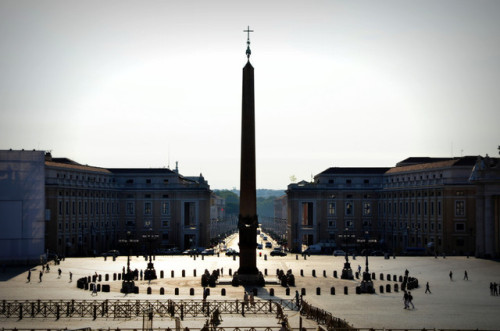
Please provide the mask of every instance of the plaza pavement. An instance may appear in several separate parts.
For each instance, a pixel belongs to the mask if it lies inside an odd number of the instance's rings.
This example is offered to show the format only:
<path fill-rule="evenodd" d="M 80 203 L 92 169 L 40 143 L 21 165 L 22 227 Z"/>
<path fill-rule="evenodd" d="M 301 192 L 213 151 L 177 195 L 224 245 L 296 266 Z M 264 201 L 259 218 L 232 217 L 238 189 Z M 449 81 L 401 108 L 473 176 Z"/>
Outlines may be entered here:
<path fill-rule="evenodd" d="M 275 281 L 276 269 L 293 270 L 297 286 L 291 288 L 290 295 L 286 295 L 285 288 L 278 285 L 269 285 L 259 290 L 256 299 L 292 299 L 296 290 L 306 289 L 305 300 L 358 328 L 427 329 L 473 329 L 500 330 L 500 296 L 490 296 L 489 282 L 500 282 L 500 264 L 494 261 L 462 257 L 399 257 L 389 259 L 369 257 L 369 269 L 376 274 L 375 287 L 377 294 L 355 294 L 355 289 L 360 280 L 347 281 L 332 277 L 335 269 L 340 276 L 346 257 L 320 256 L 301 257 L 291 253 L 285 257 L 264 257 L 268 250 L 258 257 L 257 264 L 260 271 L 269 270 L 266 280 Z M 0 299 L 16 300 L 50 299 L 55 300 L 64 299 L 90 300 L 117 299 L 202 299 L 201 275 L 203 271 L 224 268 L 223 280 L 230 280 L 229 269 L 238 270 L 239 260 L 222 255 L 194 259 L 187 256 L 158 256 L 154 262 L 157 275 L 163 270 L 165 278 L 153 281 L 149 286 L 147 281 L 138 281 L 140 293 L 124 295 L 118 291 L 122 282 L 101 282 L 111 284 L 111 293 L 100 292 L 94 298 L 90 292 L 76 288 L 76 280 L 84 275 L 120 273 L 128 258 L 122 256 L 113 261 L 109 258 L 68 258 L 58 266 L 51 265 L 51 273 L 45 273 L 42 282 L 37 281 L 41 266 L 32 267 L 31 283 L 26 282 L 28 268 L 7 269 L 0 276 Z M 50 319 L 0 319 L 3 328 L 55 328 L 100 327 L 141 328 L 142 320 L 72 318 L 56 320 Z M 379 274 L 404 275 L 405 268 L 409 270 L 411 276 L 418 278 L 420 287 L 412 291 L 415 309 L 403 310 L 403 292 L 379 293 L 379 286 L 389 284 L 393 287 L 395 282 L 379 281 Z M 240 315 L 223 316 L 222 327 L 278 326 L 277 321 L 273 315 L 264 316 L 247 314 L 245 318 Z M 219 285 L 211 290 L 210 300 L 242 300 L 245 288 Z M 185 318 L 182 327 L 201 328 L 206 318 Z M 155 318 L 153 326 L 164 328 L 175 326 L 174 320 Z M 293 328 L 299 328 L 299 314 L 295 311 L 285 311 Z M 144 258 L 132 257 L 131 268 L 146 269 Z M 358 257 L 350 263 L 354 271 L 358 264 L 365 268 L 365 257 Z M 309 329 L 317 329 L 314 322 L 303 318 L 303 326 Z M 425 294 L 425 282 L 429 282 L 432 294 Z M 58 279 L 57 270 L 60 266 L 63 276 Z M 470 280 L 462 280 L 466 269 Z M 335 287 L 336 295 L 330 295 L 330 287 Z M 195 296 L 189 296 L 189 288 L 194 288 Z M 153 293 L 147 296 L 146 290 L 150 285 Z M 69 282 L 69 271 L 73 272 L 73 282 Z M 165 289 L 165 295 L 159 295 L 160 286 Z M 275 294 L 272 298 L 268 292 L 273 287 Z M 343 290 L 344 286 L 348 287 L 349 294 L 345 295 Z M 221 295 L 221 288 L 226 288 L 226 296 Z M 179 288 L 179 295 L 174 295 L 175 287 Z M 315 294 L 318 286 L 321 290 L 321 295 Z M 197 277 L 193 277 L 193 269 L 197 269 Z M 452 282 L 449 277 L 451 270 L 454 274 Z M 187 277 L 180 277 L 183 269 Z M 176 275 L 170 278 L 172 269 Z M 311 276 L 314 269 L 317 277 Z M 304 276 L 299 276 L 302 268 Z M 327 277 L 323 277 L 324 269 Z"/>

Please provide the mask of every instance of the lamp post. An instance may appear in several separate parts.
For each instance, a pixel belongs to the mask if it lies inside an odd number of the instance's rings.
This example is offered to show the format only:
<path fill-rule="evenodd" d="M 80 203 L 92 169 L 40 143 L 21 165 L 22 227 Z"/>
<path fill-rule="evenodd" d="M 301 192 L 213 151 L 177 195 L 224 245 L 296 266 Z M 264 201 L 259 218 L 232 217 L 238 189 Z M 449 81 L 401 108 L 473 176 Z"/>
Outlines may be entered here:
<path fill-rule="evenodd" d="M 345 244 L 346 248 L 345 257 L 345 261 L 343 271 L 342 269 L 341 279 L 347 279 L 352 280 L 354 279 L 351 267 L 349 262 L 347 248 L 347 240 L 349 236 L 349 235 L 345 233 L 349 231 L 349 230 L 350 229 L 346 228 L 343 235 L 339 235 L 339 237 L 343 237 L 344 239 Z"/>
<path fill-rule="evenodd" d="M 123 276 L 122 287 L 120 291 L 125 294 L 129 293 L 133 293 L 134 291 L 135 286 L 133 273 L 130 269 L 130 253 L 132 244 L 136 243 L 139 241 L 136 239 L 131 239 L 131 232 L 127 230 L 126 239 L 120 239 L 119 242 L 123 244 L 127 247 L 127 267 L 126 272 Z"/>
<path fill-rule="evenodd" d="M 142 235 L 143 239 L 145 239 L 148 243 L 149 262 L 148 262 L 146 270 L 145 269 L 144 279 L 150 281 L 156 279 L 157 279 L 156 273 L 152 259 L 153 252 L 152 251 L 152 242 L 158 239 L 159 235 L 152 232 L 152 228 L 150 228 L 148 232 L 148 233 Z"/>
<path fill-rule="evenodd" d="M 368 253 L 368 243 L 371 242 L 376 242 L 376 240 L 369 240 L 369 232 L 365 230 L 365 239 L 364 237 L 365 248 L 366 264 L 365 271 L 363 274 L 363 279 L 361 283 L 360 288 L 361 293 L 370 293 L 370 294 L 374 293 L 373 280 L 372 282 L 371 276 L 369 272 Z"/>

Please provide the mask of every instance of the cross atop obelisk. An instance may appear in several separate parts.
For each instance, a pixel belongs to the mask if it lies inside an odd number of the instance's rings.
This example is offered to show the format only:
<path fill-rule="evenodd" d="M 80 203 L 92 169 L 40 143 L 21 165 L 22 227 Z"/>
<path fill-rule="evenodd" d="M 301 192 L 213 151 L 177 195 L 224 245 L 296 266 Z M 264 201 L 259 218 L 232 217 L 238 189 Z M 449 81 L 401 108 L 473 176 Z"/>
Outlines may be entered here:
<path fill-rule="evenodd" d="M 251 31 L 248 25 L 247 30 L 242 31 L 247 33 L 247 48 L 246 53 L 248 60 L 250 56 L 251 55 L 250 44 L 250 40 L 249 35 L 250 37 L 250 32 L 254 32 L 252 29 Z"/>

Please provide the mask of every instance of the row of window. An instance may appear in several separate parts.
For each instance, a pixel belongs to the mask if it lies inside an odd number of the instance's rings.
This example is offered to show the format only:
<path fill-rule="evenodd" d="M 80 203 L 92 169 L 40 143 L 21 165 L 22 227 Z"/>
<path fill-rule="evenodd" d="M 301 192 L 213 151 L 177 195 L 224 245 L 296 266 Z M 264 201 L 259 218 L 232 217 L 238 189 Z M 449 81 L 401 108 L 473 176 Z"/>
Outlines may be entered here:
<path fill-rule="evenodd" d="M 170 201 L 161 201 L 160 204 L 160 211 L 161 215 L 170 215 Z M 153 213 L 153 203 L 150 201 L 146 201 L 143 205 L 143 214 L 146 215 L 152 215 Z M 135 201 L 131 201 L 126 203 L 126 215 L 135 215 L 135 209 L 136 203 Z"/>
<path fill-rule="evenodd" d="M 414 215 L 421 216 L 422 212 L 422 205 L 423 207 L 423 215 L 427 216 L 429 212 L 431 216 L 437 215 L 438 216 L 442 216 L 442 205 L 441 201 L 437 201 L 436 204 L 432 200 L 429 204 L 425 200 L 422 204 L 419 200 L 418 202 L 406 202 L 392 203 L 392 209 L 390 202 L 384 203 L 379 203 L 379 215 L 384 216 L 391 213 L 397 215 L 403 215 L 408 216 L 408 214 Z M 462 217 L 466 216 L 465 204 L 465 200 L 455 200 L 455 217 Z M 306 225 L 307 219 L 311 214 L 309 204 L 313 204 L 305 201 L 302 205 L 303 216 L 302 221 L 303 225 Z M 372 216 L 372 202 L 362 202 L 362 216 Z M 344 216 L 354 216 L 353 201 L 346 201 L 344 204 Z M 337 202 L 328 202 L 328 216 L 337 216 Z M 380 204 L 382 205 L 382 209 L 380 209 Z"/>
<path fill-rule="evenodd" d="M 119 214 L 119 202 L 103 202 L 73 201 L 58 201 L 58 215 L 62 216 L 63 214 L 68 215 L 80 215 L 85 214 L 83 215 L 93 214 L 97 215 L 101 214 L 112 215 Z"/>

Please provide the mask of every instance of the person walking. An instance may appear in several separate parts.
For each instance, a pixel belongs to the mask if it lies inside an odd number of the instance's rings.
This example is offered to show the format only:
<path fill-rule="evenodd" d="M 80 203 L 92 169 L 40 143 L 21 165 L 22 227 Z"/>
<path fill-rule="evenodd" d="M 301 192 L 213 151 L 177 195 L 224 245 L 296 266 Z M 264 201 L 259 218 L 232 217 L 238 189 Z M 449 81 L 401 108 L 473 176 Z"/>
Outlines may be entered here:
<path fill-rule="evenodd" d="M 410 304 L 412 307 L 413 310 L 415 308 L 413 302 L 412 303 L 413 297 L 411 294 L 411 292 L 408 292 L 408 309 Z"/>
<path fill-rule="evenodd" d="M 58 270 L 58 278 L 61 278 L 62 271 L 59 267 Z"/>
<path fill-rule="evenodd" d="M 451 270 L 449 274 L 450 281 L 454 280 L 452 279 L 453 275 L 452 271 Z"/>
<path fill-rule="evenodd" d="M 39 282 L 42 282 L 43 272 L 44 271 L 40 271 L 39 276 Z"/>
<path fill-rule="evenodd" d="M 408 293 L 405 289 L 403 298 L 404 304 L 404 309 L 408 309 L 408 302 L 409 298 Z"/>
<path fill-rule="evenodd" d="M 468 274 L 466 269 L 464 272 L 464 280 L 468 280 Z"/>
<path fill-rule="evenodd" d="M 31 275 L 31 270 L 29 270 L 27 277 L 27 282 L 30 283 Z"/>
<path fill-rule="evenodd" d="M 70 270 L 69 274 L 70 282 L 72 282 L 72 273 Z"/>
<path fill-rule="evenodd" d="M 432 294 L 430 290 L 429 282 L 426 283 L 426 288 L 425 293 L 429 293 Z"/>
<path fill-rule="evenodd" d="M 299 309 L 300 305 L 300 298 L 298 290 L 296 290 L 295 297 L 296 303 L 296 305 Z"/>

